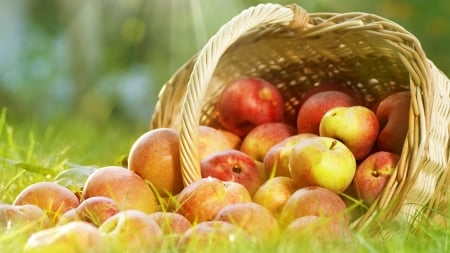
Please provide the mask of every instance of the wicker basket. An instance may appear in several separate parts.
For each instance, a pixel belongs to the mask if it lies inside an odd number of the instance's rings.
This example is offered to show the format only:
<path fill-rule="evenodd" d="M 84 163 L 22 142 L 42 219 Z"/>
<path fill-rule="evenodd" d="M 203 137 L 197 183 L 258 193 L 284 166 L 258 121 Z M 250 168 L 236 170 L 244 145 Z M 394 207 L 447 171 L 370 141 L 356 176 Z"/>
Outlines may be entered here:
<path fill-rule="evenodd" d="M 421 217 L 430 217 L 437 207 L 448 200 L 448 190 L 449 174 L 450 86 L 448 78 L 427 59 L 417 38 L 392 21 L 367 13 L 308 13 L 297 5 L 282 6 L 275 4 L 262 4 L 247 9 L 224 25 L 208 42 L 201 51 L 177 71 L 162 89 L 149 128 L 170 127 L 180 130 L 180 148 L 183 178 L 186 185 L 200 178 L 198 155 L 198 125 L 203 124 L 220 128 L 215 107 L 215 102 L 228 81 L 243 76 L 257 76 L 269 80 L 280 89 L 286 102 L 285 108 L 294 118 L 299 100 L 305 92 L 323 80 L 334 80 L 342 83 L 355 91 L 368 107 L 379 99 L 399 90 L 410 90 L 411 97 L 409 129 L 397 169 L 382 194 L 361 217 L 352 223 L 353 229 L 360 230 L 375 221 L 400 219 L 414 224 L 421 213 Z"/>

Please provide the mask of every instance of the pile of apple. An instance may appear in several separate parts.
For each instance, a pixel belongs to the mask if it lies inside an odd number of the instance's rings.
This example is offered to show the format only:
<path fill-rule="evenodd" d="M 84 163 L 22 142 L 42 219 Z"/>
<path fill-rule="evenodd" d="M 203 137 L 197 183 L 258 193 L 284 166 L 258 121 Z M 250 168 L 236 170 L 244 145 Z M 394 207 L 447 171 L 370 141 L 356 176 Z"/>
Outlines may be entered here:
<path fill-rule="evenodd" d="M 353 218 L 349 211 L 349 196 L 370 206 L 381 193 L 398 162 L 408 127 L 410 91 L 395 92 L 379 101 L 369 109 L 349 90 L 333 84 L 322 84 L 312 89 L 300 99 L 294 121 L 285 116 L 285 102 L 279 90 L 272 84 L 260 78 L 241 78 L 230 83 L 220 95 L 216 107 L 221 129 L 199 125 L 199 160 L 202 178 L 186 186 L 183 185 L 180 161 L 179 134 L 175 129 L 161 128 L 150 130 L 138 138 L 130 149 L 127 167 L 109 166 L 98 169 L 89 176 L 80 192 L 76 193 L 53 182 L 42 182 L 31 185 L 22 191 L 13 203 L 0 205 L 0 223 L 6 227 L 25 226 L 30 235 L 24 248 L 26 252 L 106 252 L 117 249 L 130 252 L 145 252 L 167 248 L 183 251 L 221 245 L 232 245 L 240 241 L 254 246 L 271 244 L 279 247 L 302 242 L 306 238 L 315 238 L 320 244 L 351 240 L 350 222 Z"/>

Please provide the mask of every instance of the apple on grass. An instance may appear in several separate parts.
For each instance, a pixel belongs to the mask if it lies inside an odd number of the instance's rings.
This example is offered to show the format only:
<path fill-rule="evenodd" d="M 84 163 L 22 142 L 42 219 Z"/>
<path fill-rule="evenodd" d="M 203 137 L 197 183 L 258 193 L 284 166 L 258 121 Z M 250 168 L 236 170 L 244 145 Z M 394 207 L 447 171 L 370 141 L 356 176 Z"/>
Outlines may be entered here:
<path fill-rule="evenodd" d="M 400 159 L 399 155 L 395 153 L 383 151 L 378 151 L 370 155 L 360 163 L 356 171 L 354 182 L 354 186 L 357 193 L 358 197 L 366 203 L 366 204 L 371 205 L 384 189 L 390 177 L 393 173 Z"/>
<path fill-rule="evenodd" d="M 218 114 L 218 119 L 224 129 L 236 134 L 242 138 L 254 127 L 263 123 L 270 122 L 283 122 L 284 118 L 284 103 L 283 98 L 279 90 L 271 83 L 260 78 L 250 77 L 244 77 L 232 81 L 226 85 L 217 102 L 216 106 Z"/>
<path fill-rule="evenodd" d="M 356 105 L 357 103 L 355 99 L 347 93 L 341 91 L 333 90 L 326 90 L 314 94 L 307 98 L 304 102 L 300 107 L 297 116 L 297 127 L 298 133 L 310 133 L 314 134 L 319 135 L 319 128 L 320 122 L 325 113 L 331 109 L 337 107 L 348 107 Z"/>
<path fill-rule="evenodd" d="M 23 232 L 32 233 L 46 228 L 50 226 L 50 221 L 48 217 L 43 210 L 39 207 L 35 205 L 29 204 L 20 205 L 2 204 L 0 202 L 0 231 L 6 231 L 10 230 L 19 229 Z"/>
<path fill-rule="evenodd" d="M 350 107 L 336 107 L 327 111 L 320 121 L 319 132 L 320 136 L 335 138 L 339 140 L 347 146 L 352 152 L 355 157 L 355 159 L 359 161 L 363 159 L 371 152 L 379 133 L 379 125 L 378 120 L 374 112 L 368 108 L 363 106 L 352 106 Z"/>
<path fill-rule="evenodd" d="M 400 155 L 402 151 L 403 146 L 409 126 L 409 114 L 411 99 L 410 91 L 400 91 L 392 94 L 381 100 L 374 110 L 379 121 L 380 131 L 376 143 L 376 149 L 380 151 L 386 151 L 395 153 Z"/>
<path fill-rule="evenodd" d="M 216 215 L 215 220 L 219 220 L 229 222 L 239 227 L 245 231 L 254 239 L 260 242 L 275 242 L 281 232 L 277 221 L 275 217 L 268 209 L 261 205 L 253 202 L 246 202 L 244 203 L 237 203 L 229 205 L 221 209 Z"/>
<path fill-rule="evenodd" d="M 160 227 L 164 235 L 173 234 L 182 234 L 192 227 L 192 224 L 187 218 L 180 214 L 175 212 L 168 212 L 159 211 L 149 214 L 150 217 L 157 222 L 157 223 Z"/>
<path fill-rule="evenodd" d="M 235 245 L 246 245 L 247 250 L 251 248 L 249 246 L 252 242 L 248 234 L 238 226 L 228 222 L 219 220 L 212 220 L 210 221 L 203 221 L 195 224 L 182 235 L 177 245 L 178 250 L 181 252 L 232 252 Z"/>
<path fill-rule="evenodd" d="M 286 123 L 282 122 L 267 122 L 259 125 L 252 129 L 244 138 L 242 142 L 240 147 L 240 151 L 244 152 L 254 159 L 262 162 L 266 154 L 271 147 L 290 136 L 294 135 L 297 131 L 295 127 Z"/>
<path fill-rule="evenodd" d="M 80 204 L 76 209 L 76 214 L 79 219 L 90 223 L 98 227 L 106 220 L 120 211 L 119 207 L 115 201 L 111 198 L 103 196 L 94 196 L 87 199 L 83 200 Z"/>
<path fill-rule="evenodd" d="M 263 163 L 265 174 L 269 178 L 272 176 L 290 177 L 291 175 L 289 169 L 289 158 L 292 148 L 297 144 L 303 140 L 310 137 L 316 136 L 318 135 L 307 133 L 303 133 L 301 134 L 296 134 L 288 137 L 271 147 L 267 152 L 263 159 Z"/>
<path fill-rule="evenodd" d="M 268 209 L 274 216 L 278 218 L 281 210 L 289 197 L 298 189 L 295 183 L 292 178 L 288 177 L 280 176 L 270 178 L 259 187 L 253 196 L 253 202 L 261 205 Z"/>
<path fill-rule="evenodd" d="M 24 205 L 28 204 L 35 205 L 39 207 L 46 212 L 52 223 L 56 224 L 60 216 L 67 211 L 73 208 L 76 208 L 79 204 L 79 200 L 76 195 L 72 191 L 65 187 L 53 182 L 38 182 L 28 186 L 19 193 L 14 200 L 13 205 Z"/>
<path fill-rule="evenodd" d="M 337 193 L 343 192 L 351 183 L 355 174 L 356 168 L 356 161 L 351 151 L 341 142 L 335 139 L 327 137 L 318 136 L 308 138 L 300 142 L 292 148 L 289 159 L 289 166 L 292 179 L 295 181 L 298 187 L 313 186 L 321 186 Z"/>
<path fill-rule="evenodd" d="M 158 128 L 149 131 L 141 135 L 133 144 L 130 150 L 128 158 L 128 168 L 144 179 L 152 183 L 160 196 L 167 196 L 179 193 L 183 187 L 179 150 L 179 137 L 178 133 L 175 129 L 167 128 Z"/>
<path fill-rule="evenodd" d="M 212 177 L 225 181 L 232 181 L 243 185 L 248 191 L 252 195 L 262 183 L 260 173 L 256 163 L 250 156 L 243 152 L 232 149 L 221 151 L 212 154 L 208 156 L 200 162 L 201 175 L 203 178 Z"/>
<path fill-rule="evenodd" d="M 24 246 L 24 252 L 27 253 L 56 252 L 73 253 L 86 252 L 99 253 L 108 252 L 102 236 L 97 227 L 87 222 L 81 221 L 73 221 L 66 224 L 48 228 L 37 232 L 31 235 L 26 242 Z"/>
<path fill-rule="evenodd" d="M 156 195 L 142 178 L 134 172 L 125 168 L 117 166 L 107 166 L 98 169 L 88 177 L 83 188 L 82 194 L 82 198 L 85 199 L 96 196 L 104 196 L 113 199 L 118 206 L 120 210 L 124 210 L 133 209 L 142 211 L 148 213 L 154 212 L 157 208 Z"/>
<path fill-rule="evenodd" d="M 204 221 L 210 221 L 214 219 L 219 210 L 228 205 L 241 202 L 250 202 L 251 198 L 250 194 L 244 186 L 238 183 L 230 181 L 224 181 L 211 177 L 202 178 L 188 185 L 178 194 L 177 199 L 180 206 L 177 210 L 177 212 L 187 218 L 193 224 Z"/>
<path fill-rule="evenodd" d="M 285 228 L 282 234 L 280 244 L 280 250 L 289 252 L 293 251 L 298 251 L 299 248 L 305 249 L 309 247 L 313 247 L 317 250 L 318 248 L 332 250 L 336 250 L 336 243 L 347 243 L 351 241 L 352 233 L 348 224 L 344 224 L 338 220 L 316 215 L 309 215 L 305 216 L 302 216 L 295 219 Z"/>
<path fill-rule="evenodd" d="M 344 201 L 337 193 L 322 187 L 316 186 L 310 186 L 308 187 L 304 187 L 299 189 L 292 194 L 286 202 L 281 212 L 280 219 L 280 225 L 285 228 L 296 219 L 300 217 L 314 215 L 314 216 L 327 217 L 337 220 L 343 224 L 348 225 L 349 221 L 349 218 Z"/>
<path fill-rule="evenodd" d="M 160 246 L 163 233 L 157 222 L 148 215 L 148 214 L 138 210 L 124 210 L 108 218 L 98 229 L 109 246 L 111 246 L 115 250 L 120 249 L 119 252 L 151 252 Z"/>

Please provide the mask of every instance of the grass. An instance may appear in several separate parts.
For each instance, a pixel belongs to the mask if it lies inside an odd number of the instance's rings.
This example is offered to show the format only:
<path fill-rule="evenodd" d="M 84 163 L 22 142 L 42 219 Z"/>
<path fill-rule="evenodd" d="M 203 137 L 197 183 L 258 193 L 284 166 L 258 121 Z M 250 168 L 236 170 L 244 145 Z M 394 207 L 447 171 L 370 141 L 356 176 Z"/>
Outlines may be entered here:
<path fill-rule="evenodd" d="M 0 115 L 0 203 L 12 203 L 17 194 L 26 187 L 34 182 L 59 180 L 60 183 L 69 187 L 77 187 L 84 182 L 91 168 L 120 164 L 121 157 L 127 153 L 133 142 L 138 136 L 146 130 L 146 126 L 135 126 L 131 127 L 129 123 L 112 120 L 108 122 L 91 122 L 75 117 L 68 119 L 61 119 L 46 125 L 40 124 L 36 121 L 26 122 L 8 122 L 7 109 L 2 109 Z M 373 236 L 366 232 L 354 232 L 351 243 L 328 244 L 308 243 L 284 245 L 286 247 L 274 247 L 272 243 L 262 244 L 255 244 L 244 241 L 222 247 L 215 245 L 194 245 L 192 252 L 202 248 L 202 252 L 297 252 L 365 252 L 369 253 L 382 252 L 402 253 L 417 252 L 450 252 L 450 229 L 446 226 L 434 226 L 420 222 L 416 229 L 411 229 L 407 224 L 395 226 L 393 236 L 386 240 L 379 236 Z M 2 252 L 22 252 L 23 246 L 31 233 L 25 226 L 6 231 L 0 227 L 0 248 Z M 170 243 L 162 248 L 164 252 L 176 252 L 176 247 Z M 442 215 L 448 219 L 449 212 Z"/>

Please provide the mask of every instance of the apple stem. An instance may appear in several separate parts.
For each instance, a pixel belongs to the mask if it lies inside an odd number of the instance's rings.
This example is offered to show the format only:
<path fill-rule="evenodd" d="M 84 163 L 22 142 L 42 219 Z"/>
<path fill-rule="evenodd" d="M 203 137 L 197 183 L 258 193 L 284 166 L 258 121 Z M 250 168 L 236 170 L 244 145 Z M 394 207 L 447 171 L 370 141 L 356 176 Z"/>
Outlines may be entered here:
<path fill-rule="evenodd" d="M 329 148 L 331 150 L 336 146 L 337 142 L 336 140 L 333 140 Z"/>

